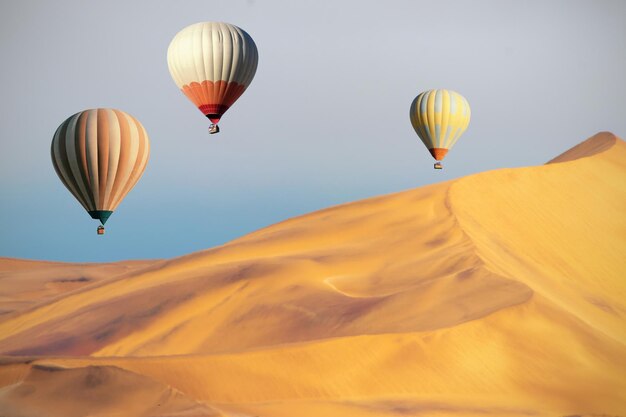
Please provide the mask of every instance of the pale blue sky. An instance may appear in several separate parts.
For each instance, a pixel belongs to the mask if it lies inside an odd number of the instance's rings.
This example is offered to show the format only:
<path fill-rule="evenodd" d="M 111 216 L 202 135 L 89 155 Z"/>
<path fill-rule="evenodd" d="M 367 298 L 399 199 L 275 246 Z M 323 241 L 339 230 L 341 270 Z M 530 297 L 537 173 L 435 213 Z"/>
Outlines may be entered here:
<path fill-rule="evenodd" d="M 264 226 L 328 206 L 442 181 L 490 169 L 541 164 L 599 131 L 608 130 L 626 137 L 626 1 L 364 1 L 236 1 L 22 1 L 0 2 L 0 54 L 2 58 L 0 118 L 0 256 L 71 261 L 109 261 L 125 259 L 172 257 L 215 246 Z M 56 177 L 49 156 L 50 141 L 57 126 L 74 112 L 95 107 L 115 107 L 138 117 L 150 136 L 153 151 L 144 176 L 111 217 L 104 237 L 95 236 L 96 222 L 89 217 Z M 171 39 L 182 27 L 201 21 L 225 21 L 242 27 L 255 39 L 259 52 L 259 68 L 250 88 L 222 119 L 220 135 L 208 136 L 207 121 L 177 89 L 167 71 L 166 52 Z M 411 101 L 421 91 L 433 88 L 450 88 L 466 96 L 473 110 L 469 128 L 446 159 L 444 171 L 433 171 L 431 157 L 413 131 L 407 114 Z"/>

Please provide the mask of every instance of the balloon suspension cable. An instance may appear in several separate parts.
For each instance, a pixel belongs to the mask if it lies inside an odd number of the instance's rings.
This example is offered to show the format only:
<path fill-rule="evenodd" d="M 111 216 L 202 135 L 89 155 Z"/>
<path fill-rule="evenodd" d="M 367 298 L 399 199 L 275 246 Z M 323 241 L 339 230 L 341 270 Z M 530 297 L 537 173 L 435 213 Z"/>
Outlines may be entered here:
<path fill-rule="evenodd" d="M 220 132 L 219 126 L 215 123 L 211 123 L 209 127 L 209 134 L 215 134 Z"/>

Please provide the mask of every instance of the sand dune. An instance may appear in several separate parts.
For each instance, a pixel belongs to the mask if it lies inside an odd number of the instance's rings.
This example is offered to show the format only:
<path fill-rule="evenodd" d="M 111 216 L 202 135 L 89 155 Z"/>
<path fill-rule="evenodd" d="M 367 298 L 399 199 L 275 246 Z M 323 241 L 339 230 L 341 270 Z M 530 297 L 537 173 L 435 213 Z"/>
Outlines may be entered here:
<path fill-rule="evenodd" d="M 59 367 L 39 365 L 33 365 L 23 380 L 0 391 L 0 402 L 6 415 L 34 416 L 45 415 L 55 415 L 67 417 L 93 415 L 95 409 L 99 415 L 134 415 L 201 416 L 219 416 L 220 414 L 206 405 L 190 399 L 181 393 L 151 379 L 111 366 L 92 366 L 70 369 Z"/>
<path fill-rule="evenodd" d="M 602 132 L 584 141 L 572 148 L 549 161 L 547 164 L 571 161 L 578 159 L 589 157 L 608 150 L 615 145 L 619 146 L 618 141 L 623 142 L 610 132 Z"/>
<path fill-rule="evenodd" d="M 24 311 L 53 300 L 71 291 L 103 281 L 108 281 L 158 263 L 160 261 L 128 261 L 105 264 L 90 263 L 80 264 L 74 264 L 5 258 L 0 257 L 0 321 Z"/>
<path fill-rule="evenodd" d="M 53 273 L 37 272 L 26 262 L 0 259 L 0 287 L 10 313 L 0 324 L 0 353 L 7 355 L 0 365 L 0 409 L 12 410 L 6 415 L 81 415 L 82 409 L 124 415 L 325 416 L 501 416 L 626 415 L 626 173 L 626 143 L 609 133 L 600 133 L 542 166 L 492 171 L 434 185 L 334 207 L 284 221 L 218 247 L 165 262 L 102 265 L 90 275 L 71 264 L 54 264 Z M 83 381 L 96 371 L 112 377 L 98 389 L 104 394 L 124 390 L 124 397 L 109 403 L 85 399 Z M 53 392 L 77 393 L 81 399 L 74 407 L 46 395 Z M 162 395 L 170 399 L 167 414 L 154 406 Z M 98 277 L 84 285 L 61 283 L 82 277 Z M 23 288 L 16 284 L 20 275 L 36 277 Z M 51 407 L 27 408 L 32 401 Z M 14 301 L 22 297 L 26 303 L 21 307 Z"/>

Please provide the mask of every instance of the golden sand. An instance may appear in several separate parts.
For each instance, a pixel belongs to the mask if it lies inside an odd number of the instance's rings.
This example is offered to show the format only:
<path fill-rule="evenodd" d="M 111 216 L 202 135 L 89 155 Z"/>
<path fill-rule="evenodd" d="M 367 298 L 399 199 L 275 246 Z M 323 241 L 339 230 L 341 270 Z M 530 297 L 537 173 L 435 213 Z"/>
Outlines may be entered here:
<path fill-rule="evenodd" d="M 492 171 L 434 185 L 330 208 L 279 223 L 219 247 L 170 260 L 128 264 L 94 265 L 53 264 L 54 274 L 45 276 L 46 264 L 0 259 L 1 308 L 9 310 L 0 325 L 0 387 L 0 409 L 8 416 L 136 415 L 149 416 L 410 416 L 626 416 L 626 143 L 609 133 L 600 133 L 543 166 Z M 82 276 L 97 277 L 85 284 L 62 284 Z"/>

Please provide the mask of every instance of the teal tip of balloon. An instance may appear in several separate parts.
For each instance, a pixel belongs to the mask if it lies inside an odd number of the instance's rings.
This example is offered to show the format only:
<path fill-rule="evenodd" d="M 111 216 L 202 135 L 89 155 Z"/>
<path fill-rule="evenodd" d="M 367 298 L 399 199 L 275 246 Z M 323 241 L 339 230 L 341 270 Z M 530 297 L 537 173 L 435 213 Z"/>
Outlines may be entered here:
<path fill-rule="evenodd" d="M 114 211 L 100 210 L 93 210 L 95 211 L 90 211 L 88 212 L 93 219 L 96 219 L 100 221 L 103 226 Z"/>

